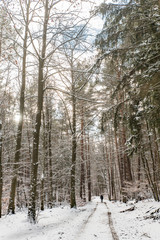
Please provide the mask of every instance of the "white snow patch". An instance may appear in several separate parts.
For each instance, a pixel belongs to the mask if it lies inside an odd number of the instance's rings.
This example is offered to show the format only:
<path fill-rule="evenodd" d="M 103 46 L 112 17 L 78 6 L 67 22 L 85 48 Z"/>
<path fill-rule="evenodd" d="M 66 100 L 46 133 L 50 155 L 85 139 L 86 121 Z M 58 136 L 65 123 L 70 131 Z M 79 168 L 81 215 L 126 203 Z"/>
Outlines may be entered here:
<path fill-rule="evenodd" d="M 131 202 L 130 202 L 126 204 L 118 202 L 112 203 L 114 202 L 108 202 L 108 205 L 110 210 L 112 214 L 113 223 L 116 231 L 119 237 L 119 240 L 143 240 L 147 239 L 156 240 L 160 240 L 160 220 L 146 219 L 150 214 L 153 211 L 159 208 L 160 208 L 160 203 L 153 200 L 144 200 L 137 203 Z M 121 212 L 133 206 L 134 205 L 135 206 L 135 210 L 131 211 Z"/>
<path fill-rule="evenodd" d="M 114 227 L 120 240 L 143 240 L 147 239 L 156 240 L 160 240 L 160 220 L 146 219 L 150 214 L 160 207 L 160 203 L 150 200 L 141 201 L 137 203 L 131 202 L 127 204 L 116 202 L 110 202 L 104 199 L 108 206 L 109 210 L 107 208 L 105 204 L 100 202 L 100 197 L 94 197 L 91 202 L 82 207 L 78 207 L 77 209 L 72 209 L 68 206 L 61 206 L 46 210 L 39 213 L 37 224 L 29 224 L 27 217 L 27 211 L 19 212 L 14 215 L 3 216 L 0 220 L 0 240 L 66 240 L 101 240 L 105 239 L 109 240 L 113 240 L 108 222 L 108 211 L 110 211 L 113 221 Z M 131 207 L 134 203 L 135 209 L 134 211 L 120 212 Z"/>

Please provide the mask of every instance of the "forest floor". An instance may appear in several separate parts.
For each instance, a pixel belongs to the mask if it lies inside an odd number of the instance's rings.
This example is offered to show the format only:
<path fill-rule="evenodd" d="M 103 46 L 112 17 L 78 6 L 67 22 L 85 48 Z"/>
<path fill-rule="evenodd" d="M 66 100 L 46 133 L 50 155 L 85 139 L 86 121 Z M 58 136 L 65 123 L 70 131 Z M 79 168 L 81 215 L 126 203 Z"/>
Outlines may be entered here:
<path fill-rule="evenodd" d="M 160 214 L 158 210 L 160 208 L 160 204 L 152 200 L 145 200 L 137 203 L 133 202 L 130 202 L 126 204 L 118 202 L 110 202 L 104 199 L 104 203 L 101 203 L 99 197 L 94 197 L 90 203 L 76 209 L 70 209 L 69 206 L 61 205 L 52 209 L 48 209 L 38 214 L 37 224 L 32 224 L 27 221 L 27 212 L 23 210 L 18 212 L 14 215 L 4 216 L 0 219 L 0 240 L 143 240 L 147 239 L 156 240 L 160 240 Z"/>

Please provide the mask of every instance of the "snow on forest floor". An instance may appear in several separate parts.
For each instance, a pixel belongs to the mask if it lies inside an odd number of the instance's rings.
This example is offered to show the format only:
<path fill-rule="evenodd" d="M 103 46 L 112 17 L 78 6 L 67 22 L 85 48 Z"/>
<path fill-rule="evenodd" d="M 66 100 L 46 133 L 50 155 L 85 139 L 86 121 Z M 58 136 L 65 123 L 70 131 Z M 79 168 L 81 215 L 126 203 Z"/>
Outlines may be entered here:
<path fill-rule="evenodd" d="M 147 217 L 154 211 L 160 207 L 160 204 L 152 200 L 146 200 L 135 203 L 131 202 L 126 204 L 118 202 L 110 202 L 104 199 L 104 203 L 101 203 L 99 197 L 94 197 L 91 202 L 82 207 L 78 207 L 77 209 L 70 209 L 69 206 L 61 206 L 46 210 L 39 213 L 37 224 L 32 224 L 27 221 L 27 212 L 23 211 L 19 212 L 14 215 L 4 216 L 0 219 L 0 240 L 106 240 L 143 240 L 147 239 L 156 240 L 160 240 L 160 220 L 154 220 Z M 133 211 L 125 211 L 134 205 L 135 206 Z"/>
<path fill-rule="evenodd" d="M 143 240 L 147 239 L 156 240 L 160 240 L 160 213 L 151 214 L 155 211 L 160 208 L 160 203 L 153 200 L 142 200 L 144 201 L 140 201 L 137 203 L 133 202 L 129 202 L 126 204 L 119 202 L 111 202 L 107 201 L 107 204 L 112 214 L 113 223 L 120 240 Z M 134 211 L 125 211 L 130 208 L 134 207 Z M 158 219 L 149 218 L 153 216 Z"/>

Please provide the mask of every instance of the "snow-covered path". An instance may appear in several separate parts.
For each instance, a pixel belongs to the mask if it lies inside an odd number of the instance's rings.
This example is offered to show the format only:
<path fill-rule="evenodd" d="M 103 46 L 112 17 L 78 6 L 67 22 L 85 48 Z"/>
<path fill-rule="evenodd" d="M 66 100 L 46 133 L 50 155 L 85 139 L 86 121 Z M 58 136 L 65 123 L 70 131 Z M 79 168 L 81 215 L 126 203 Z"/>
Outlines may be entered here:
<path fill-rule="evenodd" d="M 87 240 L 96 240 L 94 239 L 100 240 L 104 239 L 111 240 L 113 239 L 112 236 L 110 229 L 108 220 L 107 209 L 104 203 L 97 203 L 95 209 L 94 207 L 94 211 L 89 215 L 87 220 L 86 221 L 83 229 L 81 229 L 81 231 L 80 236 L 76 239 L 78 240 L 82 240 L 80 239 Z"/>
<path fill-rule="evenodd" d="M 7 216 L 1 219 L 0 220 L 0 224 L 1 228 L 0 233 L 0 240 L 56 240 L 103 240 L 101 239 L 113 240 L 111 232 L 109 227 L 108 220 L 108 210 L 105 204 L 100 202 L 99 198 L 95 198 L 94 200 L 83 207 L 79 207 L 78 209 L 71 209 L 68 207 L 61 207 L 46 210 L 40 213 L 38 217 L 38 221 L 36 225 L 30 224 L 27 220 L 27 213 L 18 213 L 15 215 Z"/>
<path fill-rule="evenodd" d="M 137 203 L 133 201 L 126 203 L 118 202 L 113 202 L 105 200 L 102 204 L 99 197 L 93 197 L 91 202 L 82 207 L 78 207 L 77 209 L 72 209 L 68 206 L 60 205 L 52 209 L 48 209 L 38 214 L 38 219 L 37 224 L 30 224 L 27 219 L 27 211 L 18 212 L 14 215 L 4 216 L 0 219 L 0 240 L 145 240 L 149 239 L 154 240 L 160 240 L 160 219 L 159 202 L 155 202 L 153 199 L 141 201 Z M 126 211 L 126 210 L 134 206 L 134 211 Z M 155 219 L 151 218 L 154 214 Z"/>

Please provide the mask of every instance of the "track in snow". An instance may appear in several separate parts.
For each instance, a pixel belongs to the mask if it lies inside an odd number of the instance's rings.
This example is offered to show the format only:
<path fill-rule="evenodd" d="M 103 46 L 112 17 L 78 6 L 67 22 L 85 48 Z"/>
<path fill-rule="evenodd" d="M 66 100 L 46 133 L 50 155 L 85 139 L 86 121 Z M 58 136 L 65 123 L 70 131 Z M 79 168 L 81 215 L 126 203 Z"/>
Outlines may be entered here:
<path fill-rule="evenodd" d="M 92 212 L 85 221 L 83 226 L 81 226 L 81 229 L 76 239 L 77 240 L 119 240 L 115 238 L 114 237 L 110 228 L 110 221 L 108 215 L 108 209 L 107 209 L 105 204 L 103 203 L 97 203 L 95 207 Z"/>
<path fill-rule="evenodd" d="M 77 209 L 62 208 L 58 208 L 48 209 L 40 213 L 38 217 L 38 221 L 36 225 L 30 224 L 27 220 L 25 213 L 23 212 L 16 215 L 7 216 L 0 221 L 3 231 L 0 232 L 0 239 L 3 240 L 53 240 L 118 240 L 117 236 L 114 229 L 110 213 L 106 203 L 101 203 L 99 198 L 94 198 L 92 202 L 88 203 L 84 206 Z"/>

